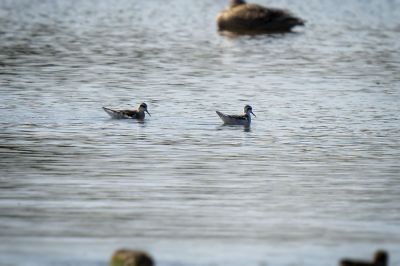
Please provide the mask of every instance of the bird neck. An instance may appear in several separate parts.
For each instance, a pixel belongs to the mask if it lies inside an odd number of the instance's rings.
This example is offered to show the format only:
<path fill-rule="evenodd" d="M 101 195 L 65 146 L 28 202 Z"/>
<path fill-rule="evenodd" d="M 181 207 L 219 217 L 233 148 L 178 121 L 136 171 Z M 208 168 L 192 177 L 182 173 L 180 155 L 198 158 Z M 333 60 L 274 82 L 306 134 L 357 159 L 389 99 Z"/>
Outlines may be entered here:
<path fill-rule="evenodd" d="M 250 122 L 251 120 L 251 113 L 249 112 L 248 111 L 245 115 L 248 121 Z"/>
<path fill-rule="evenodd" d="M 144 119 L 145 115 L 145 111 L 142 109 L 138 109 L 137 112 L 137 118 L 140 119 Z"/>

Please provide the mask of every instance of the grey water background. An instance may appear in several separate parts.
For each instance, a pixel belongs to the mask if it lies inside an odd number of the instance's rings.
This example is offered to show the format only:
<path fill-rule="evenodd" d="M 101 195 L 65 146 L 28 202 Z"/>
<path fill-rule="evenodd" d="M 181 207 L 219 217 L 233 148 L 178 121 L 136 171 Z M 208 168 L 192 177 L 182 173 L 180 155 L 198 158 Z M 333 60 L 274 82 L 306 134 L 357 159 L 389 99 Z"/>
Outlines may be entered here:
<path fill-rule="evenodd" d="M 159 265 L 336 265 L 341 257 L 370 258 L 375 249 L 384 248 L 390 252 L 392 265 L 400 265 L 400 20 L 400 1 L 260 0 L 256 3 L 287 8 L 307 21 L 307 26 L 287 35 L 228 38 L 216 33 L 215 15 L 228 4 L 225 0 L 74 1 L 60 0 L 0 0 L 0 265 L 106 265 L 112 251 L 121 247 L 144 249 L 151 253 Z M 146 102 L 152 115 L 143 123 L 130 120 L 111 120 L 101 106 L 131 108 L 142 101 Z M 251 104 L 256 115 L 250 130 L 223 126 L 214 112 L 241 113 L 245 104 Z"/>

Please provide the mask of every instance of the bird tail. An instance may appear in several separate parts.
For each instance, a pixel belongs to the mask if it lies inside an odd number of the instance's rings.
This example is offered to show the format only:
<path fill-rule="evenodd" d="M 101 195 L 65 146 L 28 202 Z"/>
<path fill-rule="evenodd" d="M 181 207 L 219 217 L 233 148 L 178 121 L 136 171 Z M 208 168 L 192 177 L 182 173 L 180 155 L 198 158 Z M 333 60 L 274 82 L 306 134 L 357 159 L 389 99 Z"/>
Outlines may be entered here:
<path fill-rule="evenodd" d="M 225 124 L 226 123 L 228 122 L 227 116 L 222 113 L 218 111 L 216 111 L 217 114 Z"/>

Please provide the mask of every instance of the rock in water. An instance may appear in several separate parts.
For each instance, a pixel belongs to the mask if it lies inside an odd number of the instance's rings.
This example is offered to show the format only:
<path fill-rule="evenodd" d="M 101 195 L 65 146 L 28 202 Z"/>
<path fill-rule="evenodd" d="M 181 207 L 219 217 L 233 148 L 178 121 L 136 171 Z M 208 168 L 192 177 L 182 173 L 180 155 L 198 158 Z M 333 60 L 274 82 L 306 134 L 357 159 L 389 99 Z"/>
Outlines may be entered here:
<path fill-rule="evenodd" d="M 154 264 L 153 260 L 146 252 L 142 251 L 124 249 L 120 249 L 120 250 L 115 251 L 111 258 L 109 266 L 153 266 Z"/>

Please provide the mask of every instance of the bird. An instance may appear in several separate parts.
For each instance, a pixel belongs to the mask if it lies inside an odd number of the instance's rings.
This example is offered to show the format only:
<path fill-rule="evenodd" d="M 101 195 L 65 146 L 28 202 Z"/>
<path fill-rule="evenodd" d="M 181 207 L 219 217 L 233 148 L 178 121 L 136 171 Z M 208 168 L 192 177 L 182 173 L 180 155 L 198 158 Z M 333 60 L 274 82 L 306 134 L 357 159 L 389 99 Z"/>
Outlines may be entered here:
<path fill-rule="evenodd" d="M 382 250 L 377 250 L 379 251 L 375 252 L 374 261 L 370 262 L 354 260 L 346 259 L 341 260 L 340 265 L 341 266 L 387 266 L 388 264 L 388 256 L 387 252 Z"/>
<path fill-rule="evenodd" d="M 218 114 L 218 115 L 226 125 L 239 125 L 250 126 L 251 122 L 251 114 L 255 116 L 255 117 L 257 116 L 253 113 L 252 108 L 250 105 L 246 105 L 244 108 L 244 114 L 240 115 L 226 115 L 218 111 L 215 112 Z"/>
<path fill-rule="evenodd" d="M 105 107 L 103 107 L 103 110 L 113 118 L 118 119 L 133 119 L 144 120 L 145 116 L 145 112 L 151 116 L 147 109 L 147 104 L 145 103 L 141 103 L 136 110 L 116 110 Z"/>
<path fill-rule="evenodd" d="M 242 0 L 231 0 L 228 7 L 217 15 L 217 21 L 218 31 L 222 33 L 227 32 L 238 34 L 250 34 L 283 33 L 291 31 L 294 26 L 304 26 L 305 21 L 293 15 L 288 11 L 284 9 L 272 8 L 266 7 L 256 4 L 249 4 Z"/>

